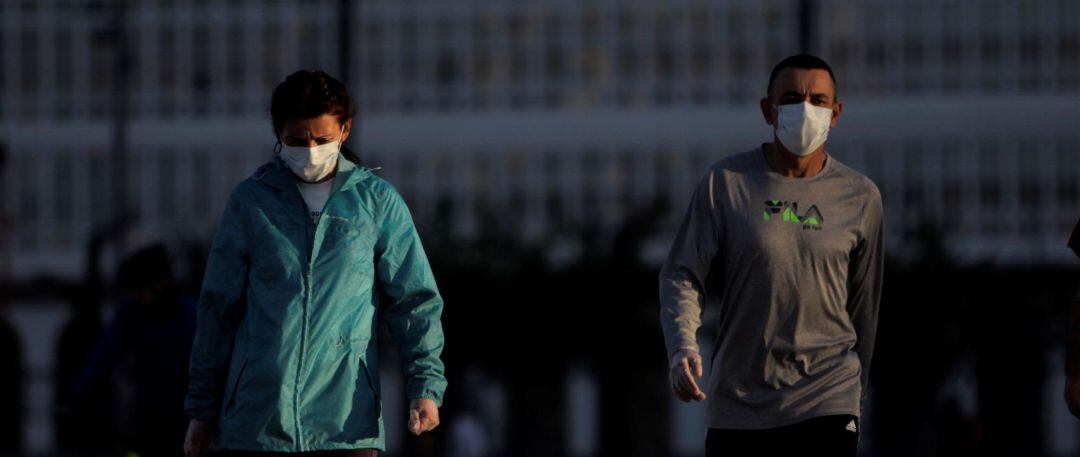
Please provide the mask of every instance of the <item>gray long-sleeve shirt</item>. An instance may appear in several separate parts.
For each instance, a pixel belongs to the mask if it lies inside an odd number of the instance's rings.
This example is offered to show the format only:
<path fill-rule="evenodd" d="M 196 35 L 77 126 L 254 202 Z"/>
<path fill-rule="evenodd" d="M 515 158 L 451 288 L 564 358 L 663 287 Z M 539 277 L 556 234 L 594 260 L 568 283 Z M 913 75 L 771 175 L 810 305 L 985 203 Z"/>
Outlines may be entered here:
<path fill-rule="evenodd" d="M 718 329 L 706 391 L 710 428 L 758 429 L 784 426 L 813 417 L 832 414 L 859 414 L 866 389 L 876 328 L 883 273 L 883 211 L 880 191 L 871 180 L 828 155 L 822 170 L 811 177 L 795 178 L 775 173 L 767 164 L 762 146 L 716 161 L 699 183 L 660 275 L 661 320 L 669 357 L 681 349 L 698 350 L 696 335 L 704 306 L 718 306 Z"/>

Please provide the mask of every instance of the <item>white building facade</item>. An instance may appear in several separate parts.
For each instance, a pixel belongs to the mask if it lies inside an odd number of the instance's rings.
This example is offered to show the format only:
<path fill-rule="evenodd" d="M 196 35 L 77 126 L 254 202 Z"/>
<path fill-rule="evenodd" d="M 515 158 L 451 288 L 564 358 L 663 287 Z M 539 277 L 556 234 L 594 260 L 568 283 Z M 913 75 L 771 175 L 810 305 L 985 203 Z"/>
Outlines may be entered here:
<path fill-rule="evenodd" d="M 452 231 L 466 238 L 481 233 L 479 213 L 503 214 L 524 242 L 541 242 L 563 228 L 593 223 L 611 232 L 630 212 L 659 196 L 672 208 L 649 258 L 654 261 L 673 230 L 695 180 L 712 161 L 771 139 L 756 107 L 772 64 L 799 49 L 799 1 L 436 1 L 183 1 L 95 2 L 48 0 L 0 2 L 0 96 L 0 131 L 9 154 L 3 197 L 13 228 L 7 234 L 13 275 L 62 270 L 74 264 L 90 228 L 112 215 L 115 154 L 115 48 L 109 30 L 115 5 L 123 4 L 127 49 L 126 192 L 146 231 L 167 236 L 208 237 L 230 187 L 270 155 L 273 141 L 267 110 L 271 91 L 286 74 L 298 68 L 319 68 L 341 75 L 343 59 L 360 109 L 360 136 L 350 142 L 406 195 L 424 229 Z M 1080 209 L 1080 136 L 1075 128 L 1080 89 L 1080 6 L 1067 0 L 907 1 L 814 1 L 811 50 L 833 64 L 846 112 L 831 137 L 830 152 L 871 176 L 885 193 L 890 252 L 904 253 L 904 232 L 923 220 L 939 225 L 961 261 L 1067 262 L 1064 240 Z M 432 220 L 438 201 L 452 208 L 453 222 Z"/>
<path fill-rule="evenodd" d="M 711 162 L 772 139 L 757 107 L 773 64 L 800 49 L 800 0 L 513 0 L 141 0 L 12 0 L 0 2 L 0 144 L 8 152 L 0 186 L 0 207 L 5 216 L 0 274 L 22 280 L 43 273 L 78 276 L 89 232 L 116 214 L 113 191 L 122 181 L 127 208 L 139 214 L 140 232 L 148 237 L 209 239 L 230 189 L 270 157 L 274 141 L 268 111 L 271 91 L 290 71 L 318 67 L 334 75 L 345 75 L 361 111 L 351 146 L 403 192 L 424 233 L 444 232 L 468 239 L 497 229 L 532 245 L 548 246 L 588 225 L 610 235 L 632 214 L 658 200 L 668 203 L 661 229 L 639 253 L 648 263 L 659 264 L 693 188 Z M 846 109 L 827 147 L 838 159 L 871 176 L 885 195 L 887 252 L 904 262 L 917 262 L 921 254 L 909 232 L 925 222 L 938 229 L 950 254 L 964 263 L 1061 264 L 1074 260 L 1064 243 L 1080 212 L 1080 3 L 1072 0 L 815 0 L 809 18 L 811 51 L 832 64 Z M 32 423 L 48 423 L 47 366 L 33 366 Z M 116 88 L 118 41 L 126 45 L 126 83 Z M 116 123 L 118 93 L 127 101 L 122 128 Z M 31 431 L 31 443 L 46 443 L 45 432 Z M 30 309 L 21 319 L 54 319 Z M 45 361 L 51 349 L 34 345 Z M 117 155 L 117 131 L 126 147 Z"/>

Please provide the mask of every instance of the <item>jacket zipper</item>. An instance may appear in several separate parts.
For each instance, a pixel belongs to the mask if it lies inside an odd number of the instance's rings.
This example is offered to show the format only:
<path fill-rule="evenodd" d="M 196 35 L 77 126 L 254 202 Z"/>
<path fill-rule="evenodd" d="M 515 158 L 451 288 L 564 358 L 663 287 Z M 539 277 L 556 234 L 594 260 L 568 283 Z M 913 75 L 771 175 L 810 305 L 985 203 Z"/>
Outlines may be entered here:
<path fill-rule="evenodd" d="M 306 337 L 306 329 L 308 325 L 308 311 L 311 305 L 313 289 L 311 281 L 313 265 L 314 239 L 317 232 L 317 225 L 322 223 L 331 199 L 334 193 L 332 189 L 316 222 L 311 222 L 310 211 L 298 186 L 297 190 L 300 195 L 307 244 L 306 259 L 303 265 L 303 291 L 304 297 L 302 309 L 300 344 L 298 356 L 297 370 L 294 385 L 294 416 L 297 444 L 297 451 L 306 451 L 303 438 L 301 434 L 299 404 L 300 376 L 303 365 Z"/>
<path fill-rule="evenodd" d="M 306 337 L 307 320 L 308 309 L 310 305 L 312 289 L 311 284 L 311 265 L 314 242 L 314 236 L 310 214 L 306 202 L 300 194 L 303 222 L 305 227 L 306 247 L 306 258 L 302 267 L 303 294 L 302 307 L 301 331 L 297 361 L 297 370 L 294 385 L 294 415 L 295 431 L 297 443 L 296 451 L 304 451 L 304 438 L 301 433 L 299 404 L 300 378 L 303 366 Z M 297 186 L 298 195 L 300 193 Z"/>

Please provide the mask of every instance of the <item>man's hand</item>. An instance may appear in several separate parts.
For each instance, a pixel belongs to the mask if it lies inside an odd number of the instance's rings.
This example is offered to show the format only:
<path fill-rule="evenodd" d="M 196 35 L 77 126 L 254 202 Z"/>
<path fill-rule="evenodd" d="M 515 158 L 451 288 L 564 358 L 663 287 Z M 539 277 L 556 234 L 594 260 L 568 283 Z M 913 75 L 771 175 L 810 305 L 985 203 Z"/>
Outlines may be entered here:
<path fill-rule="evenodd" d="M 703 376 L 702 360 L 700 356 L 696 351 L 686 350 L 685 349 L 677 352 L 672 358 L 671 362 L 670 375 L 672 383 L 672 387 L 675 394 L 682 402 L 689 402 L 690 400 L 701 401 L 706 399 L 706 395 L 699 387 L 695 379 Z"/>
<path fill-rule="evenodd" d="M 184 451 L 185 457 L 205 457 L 211 441 L 212 435 L 212 426 L 207 422 L 191 418 L 184 443 Z"/>
<path fill-rule="evenodd" d="M 1065 399 L 1071 413 L 1080 419 L 1080 377 L 1075 377 L 1071 376 L 1066 380 L 1065 395 Z"/>
<path fill-rule="evenodd" d="M 431 431 L 440 424 L 438 409 L 434 401 L 428 398 L 419 398 L 411 401 L 408 428 L 413 434 L 419 435 L 424 432 Z"/>

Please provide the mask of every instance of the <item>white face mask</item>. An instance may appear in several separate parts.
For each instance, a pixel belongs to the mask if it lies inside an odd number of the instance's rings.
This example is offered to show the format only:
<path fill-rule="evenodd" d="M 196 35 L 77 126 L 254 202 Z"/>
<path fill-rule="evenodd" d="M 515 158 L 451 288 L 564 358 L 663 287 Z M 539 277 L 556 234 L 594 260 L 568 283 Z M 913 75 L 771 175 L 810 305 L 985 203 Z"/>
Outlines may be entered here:
<path fill-rule="evenodd" d="M 778 113 L 776 126 L 774 128 L 777 137 L 787 150 L 794 154 L 801 156 L 809 155 L 826 141 L 832 117 L 832 109 L 813 105 L 805 101 L 801 103 L 775 106 Z"/>
<path fill-rule="evenodd" d="M 341 146 L 341 140 L 312 147 L 290 146 L 282 144 L 281 156 L 297 176 L 307 182 L 316 182 L 328 176 L 337 166 L 337 160 Z M 341 136 L 343 136 L 344 125 L 342 127 Z"/>

